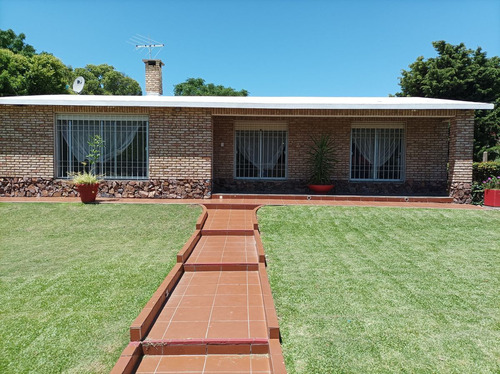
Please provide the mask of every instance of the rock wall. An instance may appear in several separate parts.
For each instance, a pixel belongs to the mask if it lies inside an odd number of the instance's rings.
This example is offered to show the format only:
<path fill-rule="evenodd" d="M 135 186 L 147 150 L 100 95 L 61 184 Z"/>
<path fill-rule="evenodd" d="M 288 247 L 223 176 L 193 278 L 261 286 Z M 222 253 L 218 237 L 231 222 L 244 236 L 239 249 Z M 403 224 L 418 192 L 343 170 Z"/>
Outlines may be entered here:
<path fill-rule="evenodd" d="M 449 196 L 453 198 L 454 203 L 467 204 L 472 204 L 472 194 L 471 183 L 461 182 L 452 182 L 449 187 L 450 192 Z"/>
<path fill-rule="evenodd" d="M 386 196 L 447 196 L 447 190 L 446 182 L 426 181 L 407 181 L 398 183 L 392 182 L 351 182 L 342 180 L 334 181 L 335 188 L 328 195 L 363 195 Z M 214 180 L 214 193 L 246 193 L 251 194 L 256 193 L 279 194 L 312 194 L 308 188 L 306 180 L 261 181 L 238 180 L 230 179 L 218 178 Z"/>
<path fill-rule="evenodd" d="M 133 198 L 192 198 L 199 199 L 211 197 L 211 180 L 181 179 L 169 179 L 167 180 L 131 181 L 101 181 L 99 191 L 98 197 Z M 0 197 L 69 197 L 78 195 L 70 181 L 47 178 L 0 178 Z"/>

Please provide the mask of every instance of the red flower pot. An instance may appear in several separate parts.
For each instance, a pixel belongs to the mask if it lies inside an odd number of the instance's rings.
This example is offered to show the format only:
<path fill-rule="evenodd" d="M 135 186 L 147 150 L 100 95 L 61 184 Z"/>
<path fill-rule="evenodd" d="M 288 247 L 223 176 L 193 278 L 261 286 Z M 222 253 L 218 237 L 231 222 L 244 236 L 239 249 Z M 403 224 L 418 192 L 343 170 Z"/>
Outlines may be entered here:
<path fill-rule="evenodd" d="M 333 184 L 329 185 L 315 185 L 309 184 L 308 186 L 311 191 L 318 193 L 328 193 L 334 186 Z"/>
<path fill-rule="evenodd" d="M 486 189 L 484 191 L 484 205 L 495 207 L 500 207 L 500 190 Z"/>
<path fill-rule="evenodd" d="M 97 192 L 98 194 L 99 183 L 94 183 L 96 184 L 78 184 L 77 183 L 76 188 L 80 195 L 81 201 L 84 203 L 88 203 L 93 202 L 96 200 Z"/>

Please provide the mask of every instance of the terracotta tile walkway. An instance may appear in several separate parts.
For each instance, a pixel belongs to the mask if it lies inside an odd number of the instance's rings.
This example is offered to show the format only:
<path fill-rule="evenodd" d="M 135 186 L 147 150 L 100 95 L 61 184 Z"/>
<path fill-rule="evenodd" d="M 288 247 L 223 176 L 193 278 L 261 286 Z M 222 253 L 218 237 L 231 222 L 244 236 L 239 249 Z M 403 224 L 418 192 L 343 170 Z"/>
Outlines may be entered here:
<path fill-rule="evenodd" d="M 240 263 L 257 264 L 258 260 L 255 237 L 252 235 L 232 235 L 234 236 L 226 235 L 222 236 L 202 236 L 193 252 L 186 262 L 186 266 L 190 265 L 219 263 L 221 264 Z"/>
<path fill-rule="evenodd" d="M 203 271 L 199 272 L 185 272 L 157 319 L 145 340 L 185 340 L 218 339 L 225 340 L 238 338 L 245 339 L 267 339 L 267 334 L 264 307 L 258 271 Z"/>
<path fill-rule="evenodd" d="M 197 230 L 178 255 L 178 263 L 169 274 L 131 326 L 131 341 L 114 367 L 111 373 L 198 373 L 203 374 L 218 373 L 279 374 L 286 373 L 279 338 L 279 326 L 265 267 L 265 258 L 256 219 L 255 208 L 261 205 L 315 205 L 380 206 L 464 209 L 482 209 L 481 207 L 451 204 L 447 198 L 415 198 L 353 197 L 349 199 L 337 196 L 242 196 L 216 195 L 210 200 L 98 199 L 99 203 L 203 203 L 204 211 L 197 224 Z M 8 198 L 2 197 L 0 201 L 78 202 L 78 198 Z"/>
<path fill-rule="evenodd" d="M 271 374 L 268 355 L 231 355 L 217 354 L 215 355 L 195 355 L 185 356 L 181 355 L 159 356 L 145 356 L 141 364 L 136 373 L 146 374 L 155 373 L 181 373 L 200 374 L 241 373 L 264 374 Z"/>
<path fill-rule="evenodd" d="M 127 348 L 113 370 L 117 373 L 220 373 L 277 374 L 286 372 L 279 341 L 279 328 L 265 268 L 258 231 L 256 225 L 255 204 L 214 204 L 207 204 L 197 225 L 198 229 L 178 255 L 180 261 L 132 325 L 131 334 L 134 345 Z"/>
<path fill-rule="evenodd" d="M 392 207 L 417 208 L 460 209 L 487 209 L 489 208 L 472 205 L 462 204 L 453 204 L 452 199 L 445 197 L 422 197 L 372 196 L 353 196 L 347 195 L 343 196 L 289 195 L 236 195 L 214 194 L 211 199 L 146 199 L 136 198 L 106 198 L 98 197 L 97 203 L 158 204 L 186 204 L 223 205 L 250 204 L 259 206 L 268 205 L 310 205 L 333 206 L 369 206 Z M 80 202 L 79 197 L 0 197 L 0 202 Z"/>

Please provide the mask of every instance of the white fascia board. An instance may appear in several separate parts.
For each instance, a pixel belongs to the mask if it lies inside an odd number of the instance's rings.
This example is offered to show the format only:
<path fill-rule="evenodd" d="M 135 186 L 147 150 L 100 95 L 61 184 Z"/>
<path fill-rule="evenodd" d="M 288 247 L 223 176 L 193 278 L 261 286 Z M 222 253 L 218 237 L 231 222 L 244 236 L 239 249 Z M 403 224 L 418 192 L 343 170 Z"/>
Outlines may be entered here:
<path fill-rule="evenodd" d="M 358 109 L 373 110 L 380 109 L 395 110 L 399 109 L 406 110 L 451 110 L 494 109 L 493 104 L 451 100 L 410 97 L 255 97 L 173 96 L 108 96 L 86 95 L 41 95 L 39 96 L 21 96 L 0 98 L 0 105 L 35 105 L 68 106 L 122 107 L 165 107 L 210 108 L 261 109 L 335 109 L 340 110 Z"/>

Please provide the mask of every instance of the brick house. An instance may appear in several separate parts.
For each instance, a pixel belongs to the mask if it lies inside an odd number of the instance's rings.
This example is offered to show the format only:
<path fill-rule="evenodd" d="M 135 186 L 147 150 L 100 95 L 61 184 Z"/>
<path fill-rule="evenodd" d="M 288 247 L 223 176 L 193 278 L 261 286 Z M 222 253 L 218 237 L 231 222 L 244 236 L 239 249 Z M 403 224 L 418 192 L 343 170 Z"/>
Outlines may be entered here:
<path fill-rule="evenodd" d="M 107 177 L 101 184 L 101 196 L 175 198 L 209 198 L 213 192 L 256 193 L 308 193 L 306 185 L 308 174 L 307 152 L 313 135 L 330 134 L 334 142 L 337 163 L 331 179 L 336 186 L 333 194 L 382 195 L 450 195 L 456 202 L 469 203 L 472 178 L 473 111 L 477 109 L 493 109 L 491 104 L 422 98 L 244 97 L 161 97 L 161 60 L 145 60 L 147 76 L 149 67 L 160 73 L 160 85 L 156 79 L 156 88 L 146 87 L 147 96 L 93 96 L 61 95 L 10 97 L 0 98 L 0 196 L 74 196 L 75 192 L 67 181 L 68 173 L 80 170 L 88 150 L 87 140 L 94 134 L 101 134 L 106 145 L 97 170 Z"/>

